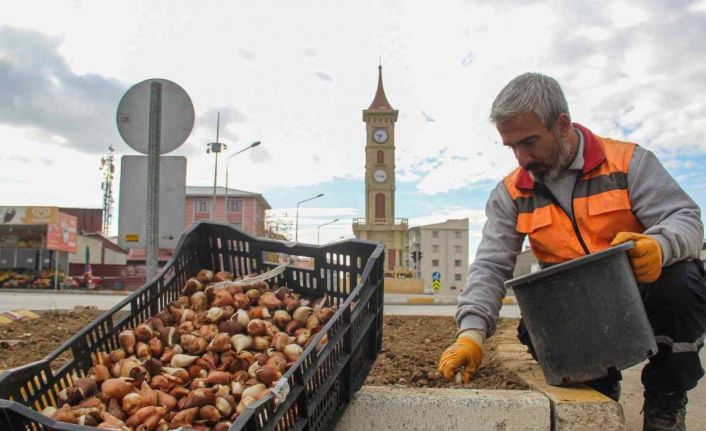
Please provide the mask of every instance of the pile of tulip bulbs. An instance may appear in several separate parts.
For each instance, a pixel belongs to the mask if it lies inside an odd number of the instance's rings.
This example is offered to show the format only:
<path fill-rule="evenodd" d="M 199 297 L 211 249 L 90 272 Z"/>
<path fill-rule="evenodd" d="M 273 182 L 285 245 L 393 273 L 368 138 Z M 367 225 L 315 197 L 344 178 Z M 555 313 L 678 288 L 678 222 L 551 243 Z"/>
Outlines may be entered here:
<path fill-rule="evenodd" d="M 203 431 L 226 431 L 249 404 L 266 396 L 314 339 L 316 335 L 335 313 L 335 308 L 328 306 L 327 296 L 312 300 L 304 298 L 285 287 L 271 286 L 265 281 L 258 281 L 251 285 L 233 282 L 233 274 L 203 269 L 194 277 L 187 280 L 177 301 L 171 303 L 155 316 L 131 329 L 126 329 L 119 333 L 119 348 L 110 352 L 98 352 L 94 357 L 94 364 L 86 377 L 75 379 L 72 385 L 59 393 L 59 408 L 49 407 L 41 412 L 59 421 L 95 427 L 105 430 L 134 431 L 164 431 L 180 427 Z M 316 347 L 317 351 L 324 347 L 328 340 L 323 334 Z"/>

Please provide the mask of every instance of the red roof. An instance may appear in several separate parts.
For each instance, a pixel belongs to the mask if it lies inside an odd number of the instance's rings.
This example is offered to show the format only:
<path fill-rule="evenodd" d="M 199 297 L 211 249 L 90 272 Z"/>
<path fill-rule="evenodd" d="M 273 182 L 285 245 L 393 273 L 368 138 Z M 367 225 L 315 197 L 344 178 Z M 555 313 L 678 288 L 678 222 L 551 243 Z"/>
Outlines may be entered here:
<path fill-rule="evenodd" d="M 393 110 L 388 101 L 385 94 L 383 86 L 382 77 L 382 67 L 381 65 L 378 67 L 379 71 L 378 84 L 376 93 L 373 101 L 368 109 L 373 110 Z"/>

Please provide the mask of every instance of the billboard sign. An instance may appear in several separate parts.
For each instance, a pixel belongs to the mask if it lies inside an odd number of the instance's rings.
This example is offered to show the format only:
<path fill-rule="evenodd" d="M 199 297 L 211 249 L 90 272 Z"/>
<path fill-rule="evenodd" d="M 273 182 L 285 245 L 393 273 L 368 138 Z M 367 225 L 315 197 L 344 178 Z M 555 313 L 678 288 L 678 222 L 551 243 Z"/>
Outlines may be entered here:
<path fill-rule="evenodd" d="M 77 235 L 77 217 L 59 212 L 57 214 L 57 223 L 48 225 L 47 230 L 46 248 L 52 250 L 65 251 L 71 253 L 76 253 L 77 245 L 76 239 Z"/>
<path fill-rule="evenodd" d="M 0 206 L 0 224 L 13 225 L 42 224 L 50 224 L 57 223 L 58 207 L 20 206 Z"/>

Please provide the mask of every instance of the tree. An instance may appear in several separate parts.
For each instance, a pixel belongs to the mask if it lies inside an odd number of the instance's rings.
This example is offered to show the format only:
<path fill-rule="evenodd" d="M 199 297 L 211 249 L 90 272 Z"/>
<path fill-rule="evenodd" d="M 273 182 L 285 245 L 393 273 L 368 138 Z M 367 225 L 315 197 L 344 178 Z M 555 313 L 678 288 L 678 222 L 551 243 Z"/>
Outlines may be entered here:
<path fill-rule="evenodd" d="M 286 212 L 273 214 L 272 211 L 267 211 L 265 218 L 265 237 L 268 238 L 283 240 L 291 240 L 292 236 L 293 223 L 292 223 L 291 219 Z"/>

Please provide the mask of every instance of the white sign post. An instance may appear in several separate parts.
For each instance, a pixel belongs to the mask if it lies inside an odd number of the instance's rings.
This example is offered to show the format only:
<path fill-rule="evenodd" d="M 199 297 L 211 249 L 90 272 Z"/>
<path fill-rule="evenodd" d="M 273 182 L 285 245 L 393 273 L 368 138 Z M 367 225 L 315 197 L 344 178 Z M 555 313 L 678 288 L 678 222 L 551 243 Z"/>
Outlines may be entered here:
<path fill-rule="evenodd" d="M 187 93 L 176 83 L 163 79 L 149 79 L 132 86 L 122 98 L 117 109 L 117 125 L 121 136 L 129 146 L 137 151 L 148 155 L 147 178 L 147 195 L 146 256 L 147 276 L 148 280 L 156 275 L 158 266 L 159 214 L 159 155 L 172 151 L 182 145 L 191 132 L 194 122 L 195 114 L 192 102 Z"/>

